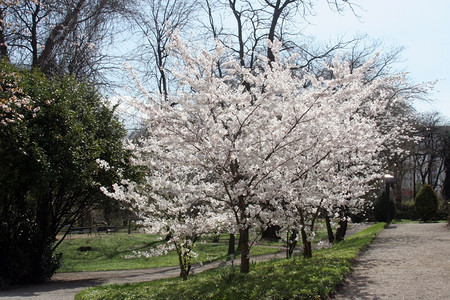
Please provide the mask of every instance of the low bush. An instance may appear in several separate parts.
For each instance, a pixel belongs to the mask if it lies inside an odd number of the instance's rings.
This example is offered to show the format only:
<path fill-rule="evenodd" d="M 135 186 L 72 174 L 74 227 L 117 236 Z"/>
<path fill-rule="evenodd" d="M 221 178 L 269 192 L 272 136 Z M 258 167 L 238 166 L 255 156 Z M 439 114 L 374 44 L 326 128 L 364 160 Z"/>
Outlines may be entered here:
<path fill-rule="evenodd" d="M 428 221 L 434 217 L 438 210 L 439 205 L 438 198 L 436 193 L 430 185 L 424 185 L 416 196 L 414 204 L 416 210 L 420 218 L 424 221 Z"/>
<path fill-rule="evenodd" d="M 401 207 L 396 213 L 396 219 L 403 219 L 414 220 L 418 220 L 420 219 L 419 215 L 418 215 L 414 205 L 414 201 L 403 201 L 401 205 Z"/>

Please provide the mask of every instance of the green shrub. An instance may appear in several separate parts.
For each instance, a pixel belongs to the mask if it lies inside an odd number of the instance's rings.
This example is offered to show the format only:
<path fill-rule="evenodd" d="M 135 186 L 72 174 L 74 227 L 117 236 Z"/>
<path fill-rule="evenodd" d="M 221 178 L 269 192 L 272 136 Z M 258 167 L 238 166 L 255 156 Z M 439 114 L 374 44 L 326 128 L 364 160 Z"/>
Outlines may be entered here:
<path fill-rule="evenodd" d="M 374 207 L 374 215 L 375 219 L 379 222 L 386 222 L 386 193 L 384 192 L 375 200 Z M 395 216 L 396 213 L 394 200 L 391 198 L 389 202 L 390 218 L 389 222 L 393 220 Z"/>
<path fill-rule="evenodd" d="M 113 111 L 91 84 L 78 82 L 72 77 L 60 77 L 48 78 L 36 69 L 32 70 L 22 69 L 9 64 L 5 61 L 0 61 L 0 219 L 0 285 L 41 282 L 51 277 L 59 265 L 59 256 L 54 253 L 54 242 L 61 225 L 73 224 L 85 213 L 101 204 L 112 202 L 100 191 L 99 186 L 109 187 L 120 179 L 114 170 L 123 170 L 126 177 L 131 173 L 130 162 L 130 152 L 122 147 L 126 132 Z M 111 166 L 109 171 L 98 166 L 97 159 L 106 160 Z"/>
<path fill-rule="evenodd" d="M 412 200 L 410 201 L 403 201 L 401 205 L 401 207 L 396 213 L 396 219 L 401 219 L 416 220 L 420 219 L 419 215 L 418 215 L 414 205 L 414 201 Z"/>
<path fill-rule="evenodd" d="M 417 212 L 421 219 L 425 222 L 429 220 L 437 213 L 438 207 L 438 197 L 436 193 L 430 185 L 424 185 L 416 196 L 414 205 Z"/>

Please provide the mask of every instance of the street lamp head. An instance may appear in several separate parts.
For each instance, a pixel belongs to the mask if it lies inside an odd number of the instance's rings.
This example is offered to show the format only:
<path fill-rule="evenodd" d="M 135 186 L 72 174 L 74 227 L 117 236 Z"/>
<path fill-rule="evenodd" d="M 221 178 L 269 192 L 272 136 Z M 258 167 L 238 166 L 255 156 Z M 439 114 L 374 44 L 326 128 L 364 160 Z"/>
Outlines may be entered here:
<path fill-rule="evenodd" d="M 389 174 L 385 174 L 384 177 L 385 184 L 386 183 L 396 183 L 396 179 L 393 175 Z"/>

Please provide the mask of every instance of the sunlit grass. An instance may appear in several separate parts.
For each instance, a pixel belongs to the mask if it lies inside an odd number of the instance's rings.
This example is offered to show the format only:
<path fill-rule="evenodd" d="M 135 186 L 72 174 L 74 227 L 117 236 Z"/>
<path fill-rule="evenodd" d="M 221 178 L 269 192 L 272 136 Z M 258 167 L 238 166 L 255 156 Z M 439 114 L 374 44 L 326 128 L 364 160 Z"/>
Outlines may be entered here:
<path fill-rule="evenodd" d="M 178 266 L 178 258 L 176 252 L 172 251 L 165 255 L 147 258 L 143 257 L 125 258 L 129 255 L 133 255 L 133 251 L 147 251 L 151 248 L 166 242 L 158 236 L 147 234 L 131 234 L 119 233 L 108 235 L 87 237 L 83 238 L 67 239 L 63 241 L 56 251 L 56 253 L 62 252 L 63 256 L 62 264 L 58 272 L 97 271 L 149 268 L 155 267 L 172 266 Z M 227 258 L 228 242 L 224 239 L 219 243 L 215 243 L 205 240 L 205 243 L 198 242 L 194 250 L 198 255 L 196 261 L 201 262 L 208 262 Z M 261 246 L 256 246 L 252 248 L 252 255 L 257 255 L 275 253 L 280 249 Z M 80 247 L 91 247 L 90 251 L 80 251 Z"/>
<path fill-rule="evenodd" d="M 367 247 L 373 239 L 384 227 L 384 223 L 379 223 L 356 234 L 331 248 L 315 251 L 312 258 L 308 259 L 297 257 L 290 259 L 281 259 L 260 263 L 253 265 L 249 274 L 240 274 L 236 268 L 229 267 L 207 271 L 193 276 L 185 282 L 178 278 L 123 285 L 107 285 L 88 289 L 77 295 L 75 299 L 314 299 L 325 298 L 334 293 L 335 289 L 342 281 L 344 277 L 349 271 L 354 258 L 359 252 Z"/>

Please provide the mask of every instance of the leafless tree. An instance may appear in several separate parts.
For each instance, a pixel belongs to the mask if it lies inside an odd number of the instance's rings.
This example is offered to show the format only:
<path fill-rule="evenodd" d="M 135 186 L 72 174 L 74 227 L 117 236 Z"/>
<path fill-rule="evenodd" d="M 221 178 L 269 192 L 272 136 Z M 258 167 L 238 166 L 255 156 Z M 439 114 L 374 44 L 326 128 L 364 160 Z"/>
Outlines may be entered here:
<path fill-rule="evenodd" d="M 422 139 L 418 145 L 414 154 L 415 170 L 415 174 L 419 180 L 420 185 L 426 184 L 430 185 L 435 189 L 441 186 L 445 169 L 444 167 L 445 155 L 443 155 L 446 135 L 446 129 L 440 116 L 438 113 L 433 113 L 429 114 L 423 115 L 419 125 L 418 132 Z"/>
<path fill-rule="evenodd" d="M 38 1 L 25 0 L 21 1 L 5 1 L 0 4 L 2 30 L 0 34 L 0 38 L 5 39 L 0 44 L 8 46 L 8 53 L 2 48 L 2 54 L 8 56 L 12 62 L 39 68 L 48 75 L 59 74 L 72 74 L 80 79 L 98 80 L 108 55 L 104 51 L 108 43 L 112 41 L 113 35 L 117 33 L 117 16 L 127 13 L 132 2 L 123 0 L 44 0 Z"/>
<path fill-rule="evenodd" d="M 143 69 L 144 80 L 147 84 L 156 88 L 161 95 L 166 99 L 173 79 L 170 74 L 170 67 L 168 47 L 170 40 L 170 35 L 176 31 L 181 32 L 189 29 L 196 19 L 195 15 L 197 6 L 197 1 L 181 0 L 165 0 L 161 1 L 153 0 L 142 0 L 140 10 L 133 18 L 135 26 L 138 30 L 136 36 L 140 37 L 142 42 L 138 43 L 137 57 L 131 58 L 138 61 L 138 67 Z"/>
<path fill-rule="evenodd" d="M 314 49 L 308 45 L 312 41 L 303 34 L 301 29 L 306 27 L 308 16 L 314 13 L 314 2 L 310 0 L 204 0 L 203 7 L 209 21 L 204 27 L 208 29 L 212 37 L 219 40 L 235 52 L 242 66 L 253 68 L 257 55 L 264 54 L 270 60 L 274 59 L 271 49 L 266 46 L 266 40 L 273 41 L 277 39 L 283 42 L 284 50 L 300 53 L 304 56 L 306 62 L 310 62 L 316 59 L 320 59 L 328 55 L 335 50 L 342 47 L 342 41 L 325 49 Z M 329 0 L 328 4 L 336 11 L 341 12 L 347 7 L 353 9 L 354 5 L 347 1 Z"/>

